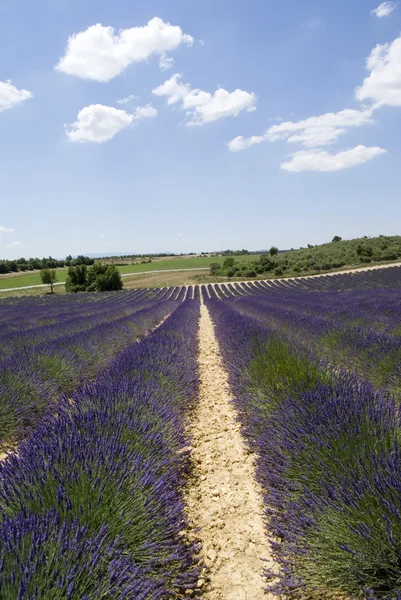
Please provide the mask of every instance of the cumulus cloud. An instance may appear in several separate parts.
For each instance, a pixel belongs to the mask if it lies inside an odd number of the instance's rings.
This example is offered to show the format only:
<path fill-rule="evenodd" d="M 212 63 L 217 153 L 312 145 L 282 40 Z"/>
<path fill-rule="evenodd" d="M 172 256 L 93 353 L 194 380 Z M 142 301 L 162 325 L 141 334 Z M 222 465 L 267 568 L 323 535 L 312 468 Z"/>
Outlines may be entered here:
<path fill-rule="evenodd" d="M 378 109 L 383 106 L 401 107 L 401 35 L 390 43 L 376 45 L 367 60 L 367 68 L 370 73 L 355 92 L 356 98 L 363 104 L 361 110 L 345 109 L 335 113 L 328 113 L 294 122 L 288 121 L 273 125 L 261 135 L 254 135 L 250 137 L 238 136 L 226 144 L 231 152 L 238 152 L 257 144 L 268 141 L 284 140 L 288 143 L 298 143 L 306 149 L 293 154 L 291 160 L 281 163 L 281 169 L 296 172 L 307 170 L 327 172 L 335 171 L 364 163 L 387 151 L 379 147 L 367 147 L 360 145 L 352 149 L 332 154 L 321 149 L 336 142 L 350 129 L 373 123 L 373 116 Z M 391 3 L 385 3 L 376 10 L 382 8 Z"/>
<path fill-rule="evenodd" d="M 378 18 L 382 18 L 390 15 L 394 10 L 397 7 L 398 3 L 393 2 L 389 1 L 385 1 L 376 8 L 377 9 L 372 10 L 370 14 L 377 17 Z"/>
<path fill-rule="evenodd" d="M 84 107 L 78 114 L 77 121 L 67 126 L 66 127 L 66 134 L 69 141 L 74 142 L 88 142 L 103 143 L 112 139 L 117 133 L 133 124 L 146 118 L 157 116 L 157 110 L 149 104 L 145 106 L 136 108 L 133 114 L 127 112 L 121 109 L 117 109 L 113 107 L 97 104 Z"/>
<path fill-rule="evenodd" d="M 334 154 L 321 150 L 303 150 L 293 154 L 290 161 L 281 163 L 280 167 L 282 170 L 299 173 L 305 171 L 333 172 L 363 164 L 380 155 L 386 153 L 386 150 L 379 147 L 367 147 L 360 145 L 352 149 Z"/>
<path fill-rule="evenodd" d="M 99 238 L 100 236 L 100 239 L 104 239 L 107 237 L 103 234 L 100 234 Z"/>
<path fill-rule="evenodd" d="M 181 102 L 181 106 L 186 112 L 188 119 L 187 125 L 202 125 L 225 117 L 236 116 L 243 110 L 252 111 L 256 109 L 256 95 L 240 89 L 230 92 L 222 88 L 217 89 L 213 94 L 197 89 L 192 89 L 190 84 L 181 82 L 181 74 L 174 74 L 171 78 L 153 90 L 152 93 L 158 96 L 165 96 L 169 105 Z"/>
<path fill-rule="evenodd" d="M 147 105 L 142 107 L 137 107 L 133 115 L 135 121 L 139 121 L 145 118 L 149 118 L 156 117 L 158 113 L 156 109 L 150 104 Z"/>
<path fill-rule="evenodd" d="M 246 138 L 239 136 L 230 141 L 227 145 L 232 152 L 237 152 L 245 149 L 253 145 L 268 141 L 272 142 L 280 140 L 284 140 L 290 143 L 298 143 L 307 148 L 326 146 L 336 142 L 340 136 L 346 133 L 348 129 L 358 127 L 373 122 L 372 116 L 373 112 L 371 108 L 362 111 L 347 109 L 334 113 L 327 113 L 322 115 L 310 117 L 306 119 L 295 122 L 284 122 L 271 126 L 262 136 L 253 136 Z"/>
<path fill-rule="evenodd" d="M 127 104 L 137 100 L 137 96 L 136 96 L 132 94 L 125 97 L 117 100 L 118 105 L 119 104 Z"/>
<path fill-rule="evenodd" d="M 168 70 L 173 67 L 174 62 L 174 58 L 168 56 L 164 53 L 163 52 L 160 56 L 159 61 L 159 66 L 162 71 Z"/>
<path fill-rule="evenodd" d="M 78 114 L 77 121 L 66 127 L 66 135 L 70 142 L 88 142 L 103 143 L 111 139 L 120 131 L 130 126 L 133 122 L 134 116 L 126 111 L 107 106 L 97 104 L 84 107 Z"/>
<path fill-rule="evenodd" d="M 229 142 L 227 144 L 228 149 L 233 152 L 238 152 L 244 150 L 253 145 L 262 143 L 268 139 L 264 134 L 260 136 L 253 136 L 246 138 L 242 136 L 238 136 Z"/>
<path fill-rule="evenodd" d="M 13 228 L 7 228 L 3 226 L 0 225 L 0 233 L 10 233 L 15 231 L 15 229 Z"/>
<path fill-rule="evenodd" d="M 19 241 L 15 241 L 11 243 L 6 245 L 7 248 L 10 248 L 21 247 L 25 245 L 23 242 Z"/>
<path fill-rule="evenodd" d="M 370 73 L 361 86 L 356 91 L 356 97 L 361 101 L 371 100 L 375 103 L 375 108 L 382 106 L 401 106 L 401 35 L 392 42 L 383 45 L 379 44 L 373 49 L 367 60 L 367 68 Z"/>
<path fill-rule="evenodd" d="M 23 89 L 19 89 L 12 85 L 11 79 L 4 82 L 0 81 L 0 112 L 9 109 L 18 104 L 33 97 L 33 93 L 27 90 Z"/>
<path fill-rule="evenodd" d="M 143 27 L 135 27 L 128 29 L 123 29 L 116 33 L 113 27 L 108 27 L 96 24 L 83 31 L 69 37 L 65 54 L 55 68 L 63 72 L 82 78 L 105 82 L 109 81 L 118 75 L 132 63 L 144 61 L 154 54 L 160 55 L 161 65 L 167 64 L 168 60 L 166 53 L 175 50 L 182 44 L 193 45 L 193 37 L 184 33 L 179 26 L 174 26 L 155 16 Z"/>

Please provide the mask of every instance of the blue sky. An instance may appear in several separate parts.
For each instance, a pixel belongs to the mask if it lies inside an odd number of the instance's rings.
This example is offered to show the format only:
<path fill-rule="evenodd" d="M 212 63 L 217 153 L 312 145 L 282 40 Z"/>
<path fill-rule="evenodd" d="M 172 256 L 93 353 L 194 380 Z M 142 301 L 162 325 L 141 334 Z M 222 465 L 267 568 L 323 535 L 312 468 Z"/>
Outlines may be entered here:
<path fill-rule="evenodd" d="M 329 241 L 335 234 L 347 237 L 401 234 L 401 5 L 376 0 L 330 1 L 212 0 L 150 0 L 138 4 L 125 0 L 2 0 L 0 4 L 1 51 L 0 58 L 0 255 L 5 257 L 78 254 L 88 252 L 185 252 L 232 248 L 297 247 Z"/>

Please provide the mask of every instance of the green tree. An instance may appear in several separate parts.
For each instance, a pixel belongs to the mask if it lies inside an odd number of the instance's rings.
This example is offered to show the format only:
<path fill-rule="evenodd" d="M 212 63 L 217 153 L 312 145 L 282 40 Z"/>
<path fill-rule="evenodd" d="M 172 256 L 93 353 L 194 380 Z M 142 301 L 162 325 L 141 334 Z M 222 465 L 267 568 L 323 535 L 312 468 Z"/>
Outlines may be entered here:
<path fill-rule="evenodd" d="M 336 235 L 336 236 L 333 237 L 332 242 L 338 242 L 342 241 L 342 238 L 341 237 Z"/>
<path fill-rule="evenodd" d="M 81 291 L 85 291 L 87 286 L 87 269 L 86 265 L 79 265 L 75 266 L 69 266 L 68 273 L 66 279 L 66 291 L 69 293 L 76 293 Z"/>
<path fill-rule="evenodd" d="M 115 265 L 105 265 L 97 263 L 88 269 L 87 284 L 87 291 L 113 291 L 121 290 L 123 286 L 121 275 L 119 271 Z"/>
<path fill-rule="evenodd" d="M 278 248 L 273 246 L 272 246 L 269 251 L 270 255 L 273 256 L 278 254 Z"/>
<path fill-rule="evenodd" d="M 54 292 L 54 285 L 57 280 L 57 273 L 55 269 L 46 268 L 42 270 L 41 269 L 40 274 L 41 280 L 43 284 L 51 286 L 50 287 L 52 295 Z"/>
<path fill-rule="evenodd" d="M 75 293 L 82 291 L 104 291 L 121 290 L 123 286 L 121 275 L 119 271 L 115 265 L 105 265 L 97 263 L 88 268 L 83 264 L 69 267 L 66 282 L 66 291 Z"/>
<path fill-rule="evenodd" d="M 215 262 L 210 264 L 210 275 L 216 275 L 220 274 L 221 270 L 221 265 L 218 263 Z"/>
<path fill-rule="evenodd" d="M 229 268 L 234 266 L 235 262 L 235 261 L 233 257 L 227 257 L 223 262 L 223 267 L 225 268 Z"/>
<path fill-rule="evenodd" d="M 96 282 L 98 291 L 118 291 L 123 289 L 123 285 L 121 275 L 119 271 L 115 265 L 108 265 L 105 270 L 104 274 L 97 278 Z"/>

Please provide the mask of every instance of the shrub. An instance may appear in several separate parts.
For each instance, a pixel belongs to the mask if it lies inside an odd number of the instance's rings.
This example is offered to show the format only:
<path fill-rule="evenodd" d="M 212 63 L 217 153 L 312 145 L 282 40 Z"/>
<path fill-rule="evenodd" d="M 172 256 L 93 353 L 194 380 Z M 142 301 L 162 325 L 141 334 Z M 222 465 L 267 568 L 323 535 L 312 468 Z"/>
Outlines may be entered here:
<path fill-rule="evenodd" d="M 123 285 L 120 273 L 115 265 L 104 265 L 97 263 L 92 266 L 88 269 L 86 265 L 82 264 L 69 267 L 66 282 L 66 291 L 74 293 L 84 291 L 113 291 L 122 289 Z"/>
<path fill-rule="evenodd" d="M 230 268 L 234 266 L 235 262 L 235 261 L 233 257 L 228 257 L 224 260 L 223 265 L 223 267 L 226 268 Z"/>
<path fill-rule="evenodd" d="M 79 265 L 75 266 L 71 266 L 69 267 L 65 285 L 67 293 L 75 293 L 86 290 L 87 282 L 87 269 L 86 265 Z"/>
<path fill-rule="evenodd" d="M 55 269 L 46 268 L 42 270 L 41 269 L 40 275 L 42 283 L 50 286 L 51 292 L 53 295 L 54 291 L 54 285 L 57 280 L 57 274 Z"/>

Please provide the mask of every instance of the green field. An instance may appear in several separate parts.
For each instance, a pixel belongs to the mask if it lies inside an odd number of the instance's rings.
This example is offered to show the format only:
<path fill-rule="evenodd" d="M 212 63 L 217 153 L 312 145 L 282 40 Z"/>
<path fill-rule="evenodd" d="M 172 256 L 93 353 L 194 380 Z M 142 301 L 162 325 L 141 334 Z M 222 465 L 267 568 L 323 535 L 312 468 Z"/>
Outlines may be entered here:
<path fill-rule="evenodd" d="M 208 268 L 212 262 L 217 262 L 222 263 L 226 257 L 219 257 L 171 258 L 146 264 L 125 265 L 118 268 L 122 274 L 149 272 L 160 270 L 202 268 Z M 6 275 L 0 276 L 0 290 L 4 289 L 36 285 L 40 285 L 41 281 L 39 272 L 25 275 Z M 58 282 L 64 282 L 65 280 L 67 269 L 57 269 Z M 254 260 L 260 257 L 257 255 L 243 255 L 235 258 L 242 261 Z"/>
<path fill-rule="evenodd" d="M 40 285 L 42 284 L 39 272 L 35 272 L 27 275 L 2 275 L 0 278 L 0 289 L 4 289 L 27 286 Z M 57 269 L 58 281 L 65 281 L 66 269 Z"/>
<path fill-rule="evenodd" d="M 226 257 L 222 256 L 220 257 L 204 257 L 167 259 L 162 261 L 156 261 L 146 264 L 129 265 L 118 267 L 121 273 L 124 274 L 140 272 L 148 272 L 160 270 L 202 268 L 208 268 L 212 262 L 223 263 Z M 258 255 L 242 255 L 244 256 L 235 257 L 242 261 L 254 260 L 260 257 Z"/>

